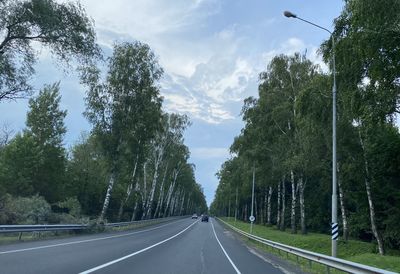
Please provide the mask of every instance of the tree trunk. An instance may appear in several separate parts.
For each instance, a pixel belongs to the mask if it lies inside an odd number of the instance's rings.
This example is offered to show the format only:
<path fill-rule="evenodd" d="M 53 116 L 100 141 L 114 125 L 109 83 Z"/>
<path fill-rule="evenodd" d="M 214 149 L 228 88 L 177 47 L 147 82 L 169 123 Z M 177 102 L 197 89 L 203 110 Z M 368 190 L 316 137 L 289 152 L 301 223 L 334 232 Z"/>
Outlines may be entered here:
<path fill-rule="evenodd" d="M 266 187 L 264 193 L 263 210 L 263 216 L 262 214 L 264 220 L 263 225 L 267 224 L 267 219 L 268 203 L 268 187 Z"/>
<path fill-rule="evenodd" d="M 304 195 L 304 191 L 306 183 L 304 182 L 302 177 L 300 177 L 298 182 L 299 194 L 300 212 L 300 217 L 301 233 L 303 234 L 307 234 L 305 217 L 305 208 Z"/>
<path fill-rule="evenodd" d="M 170 204 L 171 200 L 171 197 L 173 193 L 177 179 L 178 176 L 180 172 L 180 168 L 178 168 L 173 170 L 173 181 L 170 185 L 167 198 L 167 202 L 165 207 L 164 210 L 164 215 L 163 215 L 165 218 L 167 211 L 168 213 L 168 208 Z"/>
<path fill-rule="evenodd" d="M 236 222 L 238 214 L 238 187 L 236 187 L 236 192 L 235 207 L 235 222 Z"/>
<path fill-rule="evenodd" d="M 278 196 L 277 203 L 277 222 L 276 224 L 278 229 L 280 229 L 280 225 L 281 209 L 281 182 L 279 182 L 278 185 L 278 189 L 277 198 Z"/>
<path fill-rule="evenodd" d="M 258 218 L 258 212 L 257 208 L 258 210 L 257 202 L 257 198 L 255 194 L 254 197 L 255 195 L 254 200 L 254 211 L 253 213 L 256 220 L 257 222 Z"/>
<path fill-rule="evenodd" d="M 107 211 L 109 204 L 112 191 L 115 180 L 115 172 L 113 171 L 112 170 L 111 175 L 109 181 L 107 190 L 103 205 L 103 207 L 100 215 L 98 219 L 98 222 L 102 222 Z"/>
<path fill-rule="evenodd" d="M 365 148 L 364 142 L 362 138 L 360 128 L 358 130 L 360 143 L 363 153 L 364 162 L 365 174 L 365 178 L 364 178 L 367 195 L 369 207 L 371 226 L 371 227 L 373 234 L 377 241 L 378 245 L 379 254 L 384 256 L 384 248 L 382 239 L 377 228 L 375 217 L 375 211 L 371 192 L 371 188 L 369 166 L 366 153 Z"/>
<path fill-rule="evenodd" d="M 120 206 L 118 213 L 118 217 L 117 218 L 118 222 L 120 222 L 122 216 L 125 203 L 127 202 L 131 194 L 132 189 L 133 185 L 134 184 L 130 183 L 127 188 L 126 192 L 126 196 L 125 199 L 122 200 Z"/>
<path fill-rule="evenodd" d="M 134 209 L 132 214 L 131 221 L 135 221 L 136 219 L 138 204 L 138 199 L 136 199 Z"/>
<path fill-rule="evenodd" d="M 189 208 L 190 204 L 191 196 L 189 193 L 189 198 L 187 199 L 187 203 L 185 208 L 184 211 L 183 215 L 184 213 L 184 215 L 188 213 L 189 212 L 191 212 L 189 210 L 190 206 Z"/>
<path fill-rule="evenodd" d="M 228 200 L 229 198 L 228 203 L 228 218 L 230 218 L 231 214 L 230 209 L 231 211 L 231 194 L 229 190 L 229 195 Z"/>
<path fill-rule="evenodd" d="M 136 219 L 138 207 L 138 193 L 140 190 L 140 186 L 137 182 L 135 185 L 134 194 L 135 192 L 134 198 L 135 196 L 135 204 L 131 219 L 131 221 L 137 220 Z"/>
<path fill-rule="evenodd" d="M 285 190 L 286 192 L 285 185 L 285 179 L 283 179 L 282 182 L 282 202 L 281 219 L 281 223 L 280 228 L 283 232 L 285 229 L 285 205 L 286 207 L 285 200 Z"/>
<path fill-rule="evenodd" d="M 179 216 L 181 216 L 183 211 L 184 203 L 186 194 L 184 191 L 183 195 L 180 208 L 179 212 Z"/>
<path fill-rule="evenodd" d="M 344 197 L 344 193 L 341 181 L 342 177 L 340 176 L 338 176 L 337 184 L 338 184 L 339 195 L 339 199 L 340 203 L 342 220 L 343 226 L 343 237 L 345 241 L 348 241 L 348 228 L 347 215 L 345 205 Z M 338 166 L 338 172 L 340 175 L 339 170 L 339 163 Z"/>
<path fill-rule="evenodd" d="M 125 199 L 121 201 L 121 203 L 118 214 L 118 221 L 120 221 L 123 213 L 124 206 L 129 199 L 132 192 L 132 190 L 136 173 L 138 162 L 138 157 L 137 155 L 135 164 L 134 169 L 131 176 L 131 183 L 128 185 L 126 193 L 126 197 Z"/>
<path fill-rule="evenodd" d="M 154 216 L 155 218 L 159 218 L 161 213 L 162 207 L 162 205 L 164 201 L 164 188 L 166 176 L 168 168 L 168 164 L 167 162 L 163 177 L 162 182 L 160 188 L 160 193 L 158 199 L 157 205 Z"/>
<path fill-rule="evenodd" d="M 156 190 L 159 173 L 159 167 L 163 158 L 164 151 L 164 147 L 163 145 L 156 149 L 156 151 L 154 157 L 155 164 L 154 165 L 154 171 L 152 184 L 151 188 L 150 195 L 147 201 L 146 206 L 145 218 L 151 218 L 151 213 L 154 199 L 155 191 Z"/>
<path fill-rule="evenodd" d="M 272 186 L 269 186 L 269 189 L 267 201 L 267 224 L 270 225 L 271 225 L 271 204 L 272 190 L 273 192 Z"/>
<path fill-rule="evenodd" d="M 290 171 L 291 179 L 292 198 L 291 205 L 291 232 L 292 234 L 296 234 L 297 233 L 296 224 L 296 202 L 297 195 L 296 194 L 296 184 L 294 175 L 293 170 Z"/>
<path fill-rule="evenodd" d="M 141 194 L 141 199 L 143 212 L 141 218 L 143 220 L 145 216 L 146 205 L 147 197 L 147 177 L 146 170 L 147 162 L 145 162 L 143 168 L 143 186 Z"/>

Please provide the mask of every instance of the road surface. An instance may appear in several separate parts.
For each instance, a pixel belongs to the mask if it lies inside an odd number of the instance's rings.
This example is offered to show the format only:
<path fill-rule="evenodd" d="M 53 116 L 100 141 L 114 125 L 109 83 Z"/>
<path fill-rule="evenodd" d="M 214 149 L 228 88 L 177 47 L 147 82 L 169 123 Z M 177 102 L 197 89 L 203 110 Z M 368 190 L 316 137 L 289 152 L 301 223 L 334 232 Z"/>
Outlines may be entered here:
<path fill-rule="evenodd" d="M 210 218 L 210 223 L 203 223 L 198 220 L 184 219 L 156 225 L 138 230 L 79 236 L 70 238 L 20 243 L 0 246 L 0 273 L 122 273 L 216 273 L 220 274 L 229 273 L 284 273 L 281 267 L 274 266 L 253 250 L 246 247 L 231 231 L 226 229 L 215 219 Z"/>

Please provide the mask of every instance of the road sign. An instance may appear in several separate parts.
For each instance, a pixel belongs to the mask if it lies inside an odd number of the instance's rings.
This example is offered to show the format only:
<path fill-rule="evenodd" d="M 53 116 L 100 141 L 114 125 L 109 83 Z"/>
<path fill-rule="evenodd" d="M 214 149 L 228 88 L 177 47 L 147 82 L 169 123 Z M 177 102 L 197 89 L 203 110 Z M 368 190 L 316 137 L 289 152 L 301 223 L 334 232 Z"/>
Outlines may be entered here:
<path fill-rule="evenodd" d="M 254 216 L 250 216 L 249 219 L 252 223 L 253 222 L 255 221 L 255 217 Z"/>

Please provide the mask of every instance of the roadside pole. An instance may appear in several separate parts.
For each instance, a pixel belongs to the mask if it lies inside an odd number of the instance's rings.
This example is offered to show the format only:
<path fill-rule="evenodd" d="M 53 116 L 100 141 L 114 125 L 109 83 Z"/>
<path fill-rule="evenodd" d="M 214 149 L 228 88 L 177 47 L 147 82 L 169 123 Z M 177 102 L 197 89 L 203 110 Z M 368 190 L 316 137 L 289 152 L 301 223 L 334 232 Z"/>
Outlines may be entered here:
<path fill-rule="evenodd" d="M 250 219 L 249 217 L 251 223 L 250 230 L 250 234 L 254 233 L 253 232 L 253 222 L 255 221 L 254 212 L 254 194 L 255 178 L 255 165 L 253 165 L 253 172 L 252 189 L 252 197 L 251 210 L 251 214 Z"/>

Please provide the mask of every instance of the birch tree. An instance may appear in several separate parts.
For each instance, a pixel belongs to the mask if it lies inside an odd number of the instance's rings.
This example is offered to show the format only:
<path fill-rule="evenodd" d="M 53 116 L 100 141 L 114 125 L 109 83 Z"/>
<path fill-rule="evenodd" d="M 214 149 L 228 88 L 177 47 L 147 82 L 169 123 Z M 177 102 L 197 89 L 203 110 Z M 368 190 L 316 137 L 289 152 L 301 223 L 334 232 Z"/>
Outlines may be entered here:
<path fill-rule="evenodd" d="M 108 70 L 106 79 L 102 82 L 98 68 L 91 67 L 85 71 L 84 83 L 88 86 L 86 115 L 94 127 L 93 129 L 100 138 L 104 153 L 110 164 L 109 180 L 102 210 L 99 216 L 99 221 L 103 220 L 107 211 L 113 188 L 119 173 L 122 157 L 129 147 L 134 143 L 138 144 L 138 136 L 142 137 L 140 144 L 144 145 L 151 140 L 159 127 L 161 100 L 157 83 L 163 72 L 150 48 L 145 44 L 136 42 L 132 43 L 125 43 L 114 46 L 113 56 L 108 59 Z"/>
<path fill-rule="evenodd" d="M 100 57 L 100 49 L 95 42 L 96 38 L 93 21 L 87 16 L 85 11 L 79 3 L 71 2 L 61 3 L 51 0 L 31 0 L 27 1 L 17 0 L 1 0 L 0 5 L 0 57 L 0 101 L 24 98 L 31 95 L 32 87 L 29 80 L 35 72 L 34 67 L 38 57 L 38 53 L 33 47 L 34 42 L 39 43 L 52 53 L 60 63 L 68 66 L 73 61 L 83 65 L 90 63 Z"/>

